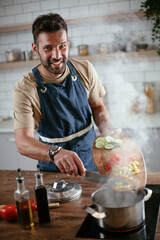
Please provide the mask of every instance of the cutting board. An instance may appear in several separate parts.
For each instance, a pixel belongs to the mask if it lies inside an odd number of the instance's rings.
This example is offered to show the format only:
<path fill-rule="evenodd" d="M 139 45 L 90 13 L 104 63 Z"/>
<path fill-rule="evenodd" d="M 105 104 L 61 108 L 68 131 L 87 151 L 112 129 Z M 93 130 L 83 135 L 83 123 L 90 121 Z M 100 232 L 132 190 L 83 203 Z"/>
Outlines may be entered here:
<path fill-rule="evenodd" d="M 95 146 L 97 141 L 99 137 L 106 137 L 101 135 L 96 137 L 95 141 L 94 142 L 92 151 L 93 155 L 93 159 L 96 166 L 100 173 L 103 175 L 111 176 L 116 178 L 117 179 L 116 183 L 114 187 L 115 189 L 120 191 L 135 190 L 139 190 L 143 189 L 146 185 L 147 179 L 147 174 L 146 167 L 143 155 L 141 151 L 135 143 L 129 138 L 121 134 L 117 136 L 111 136 L 115 139 L 113 140 L 121 139 L 122 143 L 118 145 L 116 144 L 115 144 L 113 149 L 106 149 L 103 145 L 103 147 L 98 148 Z"/>

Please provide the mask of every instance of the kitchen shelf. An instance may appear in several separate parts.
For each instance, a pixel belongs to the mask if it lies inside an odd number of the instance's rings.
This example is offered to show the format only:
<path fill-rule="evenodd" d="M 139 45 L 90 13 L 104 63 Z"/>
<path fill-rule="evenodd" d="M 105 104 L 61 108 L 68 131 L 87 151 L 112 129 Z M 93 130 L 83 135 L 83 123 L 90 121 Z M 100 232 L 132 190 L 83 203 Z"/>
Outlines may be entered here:
<path fill-rule="evenodd" d="M 97 61 L 111 60 L 114 59 L 116 60 L 129 58 L 137 58 L 142 57 L 140 58 L 147 57 L 154 57 L 159 56 L 156 50 L 143 50 L 145 51 L 129 52 L 117 52 L 105 54 L 99 54 L 84 56 L 75 56 L 78 58 L 82 59 L 86 59 L 92 62 Z"/>
<path fill-rule="evenodd" d="M 69 25 L 78 24 L 101 22 L 111 20 L 118 20 L 122 19 L 135 18 L 140 17 L 140 18 L 145 16 L 144 12 L 140 11 L 138 12 L 126 12 L 115 14 L 104 15 L 100 16 L 88 17 L 78 18 L 70 19 L 66 19 L 66 23 Z M 0 33 L 5 33 L 18 31 L 31 30 L 32 28 L 32 24 L 21 24 L 23 25 L 18 25 L 2 27 L 0 29 Z"/>
<path fill-rule="evenodd" d="M 25 68 L 34 66 L 39 64 L 41 62 L 38 60 L 30 60 L 28 61 L 20 61 L 10 62 L 6 62 L 0 63 L 0 70 L 10 69 L 19 68 Z"/>
<path fill-rule="evenodd" d="M 146 51 L 128 52 L 120 52 L 104 54 L 99 54 L 83 56 L 72 56 L 75 58 L 82 59 L 86 59 L 92 62 L 99 61 L 105 61 L 115 59 L 115 60 L 118 59 L 137 58 L 155 57 L 159 56 L 156 50 L 144 50 Z M 30 60 L 28 61 L 22 61 L 10 62 L 6 62 L 0 63 L 0 70 L 10 69 L 19 68 L 25 68 L 34 66 L 39 64 L 41 62 L 38 60 Z"/>

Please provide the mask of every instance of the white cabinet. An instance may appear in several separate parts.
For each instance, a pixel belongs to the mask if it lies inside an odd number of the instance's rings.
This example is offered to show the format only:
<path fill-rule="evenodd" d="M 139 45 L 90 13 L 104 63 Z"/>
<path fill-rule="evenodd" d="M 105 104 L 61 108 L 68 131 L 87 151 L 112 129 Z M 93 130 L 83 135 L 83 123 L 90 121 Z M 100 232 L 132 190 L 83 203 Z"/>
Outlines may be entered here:
<path fill-rule="evenodd" d="M 147 170 L 150 171 L 160 171 L 160 128 L 157 129 L 153 128 L 154 129 L 150 129 L 149 131 L 147 144 L 143 146 L 142 145 L 142 149 L 144 156 L 144 158 L 146 162 Z"/>
<path fill-rule="evenodd" d="M 17 170 L 15 169 L 20 168 L 23 170 L 36 170 L 37 161 L 21 155 L 18 152 L 15 141 L 14 134 L 15 133 L 0 133 L 0 151 L 1 155 L 0 160 L 0 168 L 1 170 L 5 169 L 10 170 Z"/>
<path fill-rule="evenodd" d="M 19 154 L 16 146 L 14 137 L 14 133 L 0 133 L 0 154 L 1 152 L 0 161 L 0 169 L 15 170 L 20 167 L 22 170 L 36 170 L 37 161 L 21 155 Z M 147 130 L 146 136 L 148 136 L 148 141 L 147 139 L 146 144 L 142 145 L 139 139 L 135 141 L 136 135 L 136 131 L 138 133 L 139 130 L 128 129 L 124 129 L 122 130 L 123 134 L 124 134 L 132 139 L 140 147 L 142 151 L 146 162 L 147 170 L 148 171 L 160 171 L 160 128 L 150 128 L 148 129 L 141 129 L 141 131 L 144 131 L 144 134 Z"/>

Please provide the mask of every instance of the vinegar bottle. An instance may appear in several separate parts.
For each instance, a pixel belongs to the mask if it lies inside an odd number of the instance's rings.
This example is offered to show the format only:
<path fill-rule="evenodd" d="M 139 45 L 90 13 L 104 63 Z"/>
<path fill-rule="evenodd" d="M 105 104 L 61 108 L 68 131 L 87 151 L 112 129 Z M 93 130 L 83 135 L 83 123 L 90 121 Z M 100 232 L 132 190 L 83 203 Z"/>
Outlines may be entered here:
<path fill-rule="evenodd" d="M 24 177 L 21 176 L 21 171 L 22 170 L 18 169 L 18 177 L 16 178 L 17 182 L 17 189 L 14 193 L 14 197 L 16 202 L 17 214 L 18 222 L 20 227 L 24 229 L 31 229 L 34 225 L 33 218 L 30 201 L 30 195 L 29 191 L 25 188 L 24 181 Z"/>
<path fill-rule="evenodd" d="M 37 173 L 35 174 L 36 178 L 35 192 L 37 204 L 37 208 L 38 214 L 39 223 L 45 223 L 50 222 L 50 217 L 48 203 L 47 195 L 47 191 L 45 186 L 43 182 L 43 175 L 44 174 L 40 173 L 40 168 L 38 164 L 37 166 Z"/>

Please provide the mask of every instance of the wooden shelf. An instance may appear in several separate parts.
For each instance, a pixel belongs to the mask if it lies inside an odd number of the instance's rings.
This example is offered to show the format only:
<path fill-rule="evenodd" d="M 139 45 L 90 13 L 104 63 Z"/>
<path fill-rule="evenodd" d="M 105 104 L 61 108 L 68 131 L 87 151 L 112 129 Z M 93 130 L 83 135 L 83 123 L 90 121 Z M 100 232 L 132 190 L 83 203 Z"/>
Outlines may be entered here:
<path fill-rule="evenodd" d="M 82 59 L 86 59 L 92 62 L 99 61 L 105 61 L 115 59 L 115 60 L 118 59 L 137 58 L 155 57 L 159 57 L 159 56 L 156 50 L 145 50 L 147 51 L 131 52 L 120 52 L 104 54 L 99 54 L 83 56 L 74 56 L 74 58 Z M 38 60 L 31 60 L 29 61 L 24 61 L 8 62 L 0 63 L 0 70 L 11 69 L 18 68 L 33 67 L 39 64 L 41 62 Z"/>
<path fill-rule="evenodd" d="M 115 59 L 119 59 L 145 57 L 154 57 L 159 56 L 156 50 L 149 50 L 151 51 L 130 52 L 120 52 L 105 54 L 106 55 L 100 54 L 91 55 L 85 56 L 73 56 L 76 58 L 83 59 L 87 59 L 92 62 L 99 61 L 105 61 Z M 68 19 L 66 21 L 68 25 L 76 24 L 93 23 L 101 22 L 105 22 L 109 20 L 116 20 L 132 18 L 137 18 L 137 17 L 141 18 L 145 16 L 144 12 L 140 11 L 138 12 L 126 12 L 115 14 L 105 15 L 101 16 L 87 17 L 80 18 Z M 39 64 L 41 62 L 38 60 L 32 60 L 28 61 L 24 61 L 8 62 L 0 63 L 0 70 L 10 69 L 19 68 L 23 68 L 32 67 Z M 32 24 L 25 24 L 21 25 L 18 25 L 2 27 L 0 29 L 0 33 L 5 33 L 18 31 L 31 30 L 32 26 Z"/>
<path fill-rule="evenodd" d="M 34 66 L 33 67 L 39 64 L 41 62 L 38 60 L 30 60 L 28 61 L 20 61 L 10 62 L 6 62 L 0 63 L 0 70 L 10 69 L 19 68 L 25 68 L 30 67 Z"/>
<path fill-rule="evenodd" d="M 137 12 L 131 12 L 114 14 L 98 16 L 90 17 L 86 17 L 70 19 L 66 19 L 66 23 L 69 25 L 78 24 L 101 22 L 111 20 L 115 20 L 126 19 L 131 18 L 144 17 L 145 14 L 141 11 Z M 0 29 L 0 33 L 5 33 L 18 31 L 31 30 L 32 28 L 32 24 L 21 24 L 23 25 L 18 25 L 2 27 Z"/>
<path fill-rule="evenodd" d="M 102 61 L 115 59 L 115 60 L 131 58 L 142 58 L 151 57 L 155 57 L 159 56 L 156 50 L 144 50 L 146 51 L 129 52 L 119 52 L 104 54 L 100 54 L 84 56 L 74 56 L 77 58 L 83 59 L 87 59 L 92 62 L 98 61 Z"/>

